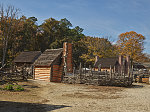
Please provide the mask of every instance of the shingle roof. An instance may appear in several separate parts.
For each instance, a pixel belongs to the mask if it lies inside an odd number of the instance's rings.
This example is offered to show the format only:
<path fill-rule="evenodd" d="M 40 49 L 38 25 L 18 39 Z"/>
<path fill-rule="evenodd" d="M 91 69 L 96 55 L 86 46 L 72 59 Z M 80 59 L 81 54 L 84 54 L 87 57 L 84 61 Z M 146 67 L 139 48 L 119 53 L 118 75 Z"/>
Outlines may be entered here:
<path fill-rule="evenodd" d="M 146 62 L 142 64 L 147 68 L 150 68 L 150 62 Z"/>
<path fill-rule="evenodd" d="M 60 49 L 48 49 L 43 52 L 35 62 L 34 65 L 37 66 L 49 66 L 55 61 L 57 57 L 61 55 L 63 51 L 63 48 L 58 48 Z"/>
<path fill-rule="evenodd" d="M 140 64 L 135 64 L 134 63 L 133 68 L 140 69 L 146 69 L 146 67 L 144 65 Z"/>
<path fill-rule="evenodd" d="M 41 55 L 41 51 L 24 51 L 26 52 L 21 52 L 14 60 L 15 63 L 34 63 L 35 60 Z"/>
<path fill-rule="evenodd" d="M 118 62 L 118 57 L 113 57 L 109 58 L 101 58 L 93 65 L 96 67 L 100 66 L 99 65 L 103 68 L 110 68 L 110 64 L 112 67 Z"/>

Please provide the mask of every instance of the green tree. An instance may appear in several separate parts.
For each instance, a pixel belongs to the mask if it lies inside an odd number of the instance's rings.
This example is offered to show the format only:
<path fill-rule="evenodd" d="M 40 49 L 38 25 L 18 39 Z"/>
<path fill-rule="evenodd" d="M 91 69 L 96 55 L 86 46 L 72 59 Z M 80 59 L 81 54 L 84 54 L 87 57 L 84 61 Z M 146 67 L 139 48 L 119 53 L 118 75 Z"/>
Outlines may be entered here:
<path fill-rule="evenodd" d="M 37 38 L 38 29 L 38 25 L 36 24 L 37 18 L 33 17 L 26 18 L 24 15 L 21 19 L 22 25 L 22 29 L 19 33 L 18 31 L 18 37 L 19 35 L 21 39 L 19 40 L 21 40 L 19 44 L 20 44 L 20 51 L 26 51 L 24 50 L 32 51 L 37 50 L 39 49 L 38 44 L 38 38 L 37 40 L 38 36 Z"/>

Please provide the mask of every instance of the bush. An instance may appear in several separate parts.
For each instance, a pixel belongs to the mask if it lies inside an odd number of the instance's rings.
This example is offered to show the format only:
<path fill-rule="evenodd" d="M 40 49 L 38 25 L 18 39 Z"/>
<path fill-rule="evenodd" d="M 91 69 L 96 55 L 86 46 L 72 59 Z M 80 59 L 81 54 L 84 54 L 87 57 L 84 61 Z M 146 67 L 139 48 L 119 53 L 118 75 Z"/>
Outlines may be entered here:
<path fill-rule="evenodd" d="M 23 89 L 20 85 L 15 85 L 9 84 L 7 85 L 6 85 L 4 89 L 7 90 L 11 90 L 20 91 L 24 91 L 24 87 Z"/>
<path fill-rule="evenodd" d="M 17 91 L 24 91 L 24 87 L 23 89 L 20 85 L 16 85 L 18 86 L 14 89 Z"/>
<path fill-rule="evenodd" d="M 11 84 L 7 84 L 9 85 L 6 85 L 4 89 L 7 90 L 13 90 L 13 85 Z"/>

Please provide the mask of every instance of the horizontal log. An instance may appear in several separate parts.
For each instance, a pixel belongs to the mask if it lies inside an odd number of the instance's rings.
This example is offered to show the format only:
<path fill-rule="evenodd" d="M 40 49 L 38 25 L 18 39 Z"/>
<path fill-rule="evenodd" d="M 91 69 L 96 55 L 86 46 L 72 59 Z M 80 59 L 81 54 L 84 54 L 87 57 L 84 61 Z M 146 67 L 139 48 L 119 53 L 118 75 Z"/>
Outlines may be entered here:
<path fill-rule="evenodd" d="M 37 78 L 37 77 L 35 79 L 47 79 L 47 80 L 51 78 L 49 77 L 39 77 Z"/>
<path fill-rule="evenodd" d="M 46 81 L 50 82 L 50 79 L 34 79 L 37 80 Z"/>
<path fill-rule="evenodd" d="M 40 77 L 35 77 L 36 79 L 39 78 L 50 78 L 50 76 L 38 76 Z"/>
<path fill-rule="evenodd" d="M 35 77 L 44 76 L 51 76 L 48 74 L 42 74 L 38 75 L 35 75 Z"/>
<path fill-rule="evenodd" d="M 50 73 L 52 71 L 35 71 L 35 73 Z"/>
<path fill-rule="evenodd" d="M 33 68 L 52 68 L 49 66 L 36 66 Z"/>
<path fill-rule="evenodd" d="M 36 69 L 33 71 L 50 71 L 52 69 Z"/>
<path fill-rule="evenodd" d="M 52 74 L 49 72 L 36 72 L 33 74 Z"/>

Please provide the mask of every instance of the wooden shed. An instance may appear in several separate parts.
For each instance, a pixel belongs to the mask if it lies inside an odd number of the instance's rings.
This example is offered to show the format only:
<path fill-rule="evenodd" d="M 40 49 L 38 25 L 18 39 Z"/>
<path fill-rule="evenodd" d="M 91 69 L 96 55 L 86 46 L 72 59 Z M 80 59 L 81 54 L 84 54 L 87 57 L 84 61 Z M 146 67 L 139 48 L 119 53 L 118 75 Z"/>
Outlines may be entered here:
<path fill-rule="evenodd" d="M 127 55 L 125 59 L 123 56 L 114 57 L 104 58 L 100 58 L 97 56 L 96 55 L 96 60 L 94 66 L 94 70 L 97 71 L 98 71 L 99 68 L 101 71 L 106 71 L 110 72 L 110 67 L 112 70 L 112 72 L 116 72 L 119 73 L 124 72 L 126 74 L 128 73 L 131 65 L 130 61 L 130 57 L 128 56 Z"/>
<path fill-rule="evenodd" d="M 62 59 L 63 48 L 58 48 L 60 49 L 48 49 L 42 53 L 40 57 L 35 61 L 34 66 L 34 78 L 35 80 L 39 80 L 52 81 L 59 82 L 61 81 L 62 71 L 63 70 Z"/>
<path fill-rule="evenodd" d="M 111 58 L 104 58 L 98 59 L 95 63 L 94 67 L 95 71 L 98 71 L 98 68 L 102 69 L 100 70 L 103 71 L 110 71 L 110 65 L 112 68 L 116 67 L 116 69 L 119 63 L 118 61 L 118 57 L 113 57 Z"/>
<path fill-rule="evenodd" d="M 23 67 L 25 69 L 26 69 L 27 72 L 29 76 L 33 76 L 33 64 L 37 58 L 41 55 L 41 51 L 24 51 L 26 52 L 22 52 L 13 60 L 15 61 L 13 61 L 15 66 L 18 71 L 21 71 Z"/>
<path fill-rule="evenodd" d="M 34 79 L 37 80 L 41 80 L 55 82 L 61 82 L 63 77 L 63 73 L 66 74 L 71 74 L 73 72 L 72 55 L 72 44 L 70 43 L 65 42 L 63 46 L 63 48 L 55 49 L 48 49 L 43 52 L 35 62 L 34 65 Z"/>

